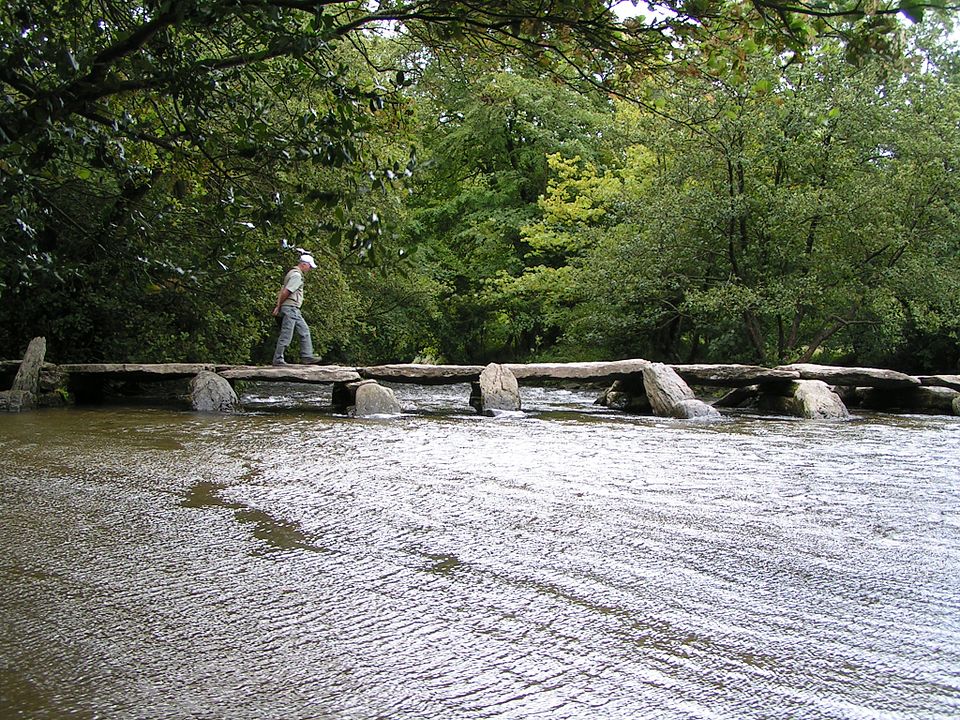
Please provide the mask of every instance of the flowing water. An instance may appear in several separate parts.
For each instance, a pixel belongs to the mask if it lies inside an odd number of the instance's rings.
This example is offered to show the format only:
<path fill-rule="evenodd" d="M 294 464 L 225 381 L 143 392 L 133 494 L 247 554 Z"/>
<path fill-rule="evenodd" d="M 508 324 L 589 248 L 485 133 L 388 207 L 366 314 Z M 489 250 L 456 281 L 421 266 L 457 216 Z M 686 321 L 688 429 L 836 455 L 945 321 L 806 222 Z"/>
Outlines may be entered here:
<path fill-rule="evenodd" d="M 64 409 L 0 417 L 0 718 L 359 718 L 957 718 L 960 705 L 960 418 L 868 416 L 837 423 L 730 415 L 713 422 L 677 421 L 622 415 L 591 406 L 594 394 L 524 388 L 524 413 L 478 418 L 467 405 L 468 387 L 396 389 L 406 414 L 392 419 L 350 419 L 317 409 L 326 402 L 292 386 L 263 387 L 242 414 L 227 417 L 145 408 Z"/>

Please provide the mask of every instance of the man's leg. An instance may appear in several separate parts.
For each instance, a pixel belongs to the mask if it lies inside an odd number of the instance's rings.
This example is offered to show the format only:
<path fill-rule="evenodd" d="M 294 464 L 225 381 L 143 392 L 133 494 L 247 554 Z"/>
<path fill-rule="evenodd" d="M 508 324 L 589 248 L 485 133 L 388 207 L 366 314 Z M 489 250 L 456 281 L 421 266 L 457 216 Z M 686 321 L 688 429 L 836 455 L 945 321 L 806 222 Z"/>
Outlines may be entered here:
<path fill-rule="evenodd" d="M 315 360 L 310 330 L 301 313 L 297 310 L 296 315 L 296 329 L 299 337 L 300 345 L 300 355 L 302 359 L 311 360 Z"/>
<path fill-rule="evenodd" d="M 290 311 L 294 308 L 281 307 L 280 314 L 281 322 L 281 326 L 273 358 L 273 364 L 284 364 L 284 352 L 291 341 L 296 323 L 296 319 Z M 295 314 L 299 315 L 299 311 Z"/>

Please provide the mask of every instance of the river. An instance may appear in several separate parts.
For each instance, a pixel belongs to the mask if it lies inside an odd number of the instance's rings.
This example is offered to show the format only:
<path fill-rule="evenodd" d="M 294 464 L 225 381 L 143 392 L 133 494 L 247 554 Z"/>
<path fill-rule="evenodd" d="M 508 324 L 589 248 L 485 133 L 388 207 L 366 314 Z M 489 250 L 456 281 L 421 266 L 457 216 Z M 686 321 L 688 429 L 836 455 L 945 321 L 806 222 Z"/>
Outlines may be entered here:
<path fill-rule="evenodd" d="M 0 417 L 0 718 L 282 719 L 559 718 L 957 718 L 960 704 L 960 417 L 866 416 L 839 423 L 728 415 L 717 421 L 677 421 L 618 414 L 592 405 L 593 393 L 525 388 L 523 413 L 479 418 L 467 405 L 469 387 L 396 388 L 405 415 L 388 419 L 351 419 L 322 411 L 324 402 L 293 386 L 261 386 L 242 415 L 222 416 L 136 407 L 57 409 Z"/>

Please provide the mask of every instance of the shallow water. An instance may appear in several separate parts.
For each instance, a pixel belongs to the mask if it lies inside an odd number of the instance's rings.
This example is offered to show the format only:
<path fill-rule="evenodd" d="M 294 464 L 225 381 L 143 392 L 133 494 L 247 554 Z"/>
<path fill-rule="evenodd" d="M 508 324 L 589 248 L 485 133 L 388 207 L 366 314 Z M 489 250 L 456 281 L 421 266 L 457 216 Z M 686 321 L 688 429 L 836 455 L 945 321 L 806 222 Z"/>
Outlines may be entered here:
<path fill-rule="evenodd" d="M 524 413 L 480 418 L 467 405 L 469 387 L 396 388 L 406 415 L 389 419 L 349 419 L 322 411 L 330 397 L 279 385 L 246 397 L 248 413 L 226 417 L 162 410 L 119 408 L 53 410 L 0 417 L 0 718 L 946 718 L 960 716 L 960 418 L 875 416 L 834 423 L 738 416 L 703 422 L 631 417 L 592 407 L 593 394 L 524 388 Z"/>

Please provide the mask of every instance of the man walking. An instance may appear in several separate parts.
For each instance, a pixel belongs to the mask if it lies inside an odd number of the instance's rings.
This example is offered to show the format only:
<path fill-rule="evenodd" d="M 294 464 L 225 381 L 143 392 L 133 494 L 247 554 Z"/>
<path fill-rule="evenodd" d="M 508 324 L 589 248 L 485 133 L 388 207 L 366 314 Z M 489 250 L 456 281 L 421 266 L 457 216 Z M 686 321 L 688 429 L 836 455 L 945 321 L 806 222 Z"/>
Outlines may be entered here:
<path fill-rule="evenodd" d="M 295 329 L 299 337 L 299 346 L 302 364 L 317 364 L 321 359 L 314 356 L 310 330 L 300 311 L 303 302 L 304 290 L 304 277 L 306 273 L 317 267 L 313 256 L 309 254 L 302 254 L 297 265 L 287 272 L 277 298 L 277 302 L 272 314 L 281 318 L 281 326 L 273 359 L 273 365 L 285 365 L 284 352 L 291 341 Z"/>

